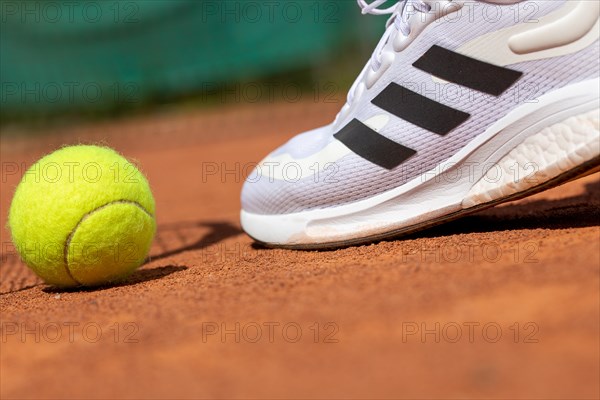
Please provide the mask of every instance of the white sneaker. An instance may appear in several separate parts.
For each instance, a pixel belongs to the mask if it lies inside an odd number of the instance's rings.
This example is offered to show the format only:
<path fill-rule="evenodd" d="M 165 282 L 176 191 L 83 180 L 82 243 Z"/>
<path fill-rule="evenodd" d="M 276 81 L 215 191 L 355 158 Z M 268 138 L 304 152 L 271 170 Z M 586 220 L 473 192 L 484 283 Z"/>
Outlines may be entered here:
<path fill-rule="evenodd" d="M 242 193 L 241 222 L 246 232 L 258 241 L 271 246 L 302 248 L 327 248 L 367 242 L 411 232 L 455 218 L 477 210 L 547 189 L 600 167 L 599 34 L 600 1 L 520 1 L 516 0 L 464 1 L 404 0 L 387 9 L 377 9 L 385 0 L 357 1 L 366 14 L 391 13 L 386 32 L 350 91 L 348 101 L 332 124 L 298 135 L 265 158 L 246 181 Z"/>

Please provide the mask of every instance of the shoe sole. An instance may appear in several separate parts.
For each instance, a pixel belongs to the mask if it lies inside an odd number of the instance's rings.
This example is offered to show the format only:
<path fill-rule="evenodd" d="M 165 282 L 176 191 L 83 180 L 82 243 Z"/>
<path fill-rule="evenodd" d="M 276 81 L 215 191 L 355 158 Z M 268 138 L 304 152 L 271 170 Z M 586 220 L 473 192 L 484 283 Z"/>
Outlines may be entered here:
<path fill-rule="evenodd" d="M 600 78 L 569 86 L 540 97 L 536 102 L 523 105 L 499 120 L 450 159 L 436 168 L 395 189 L 362 201 L 331 208 L 284 215 L 257 215 L 241 211 L 242 225 L 248 234 L 258 242 L 269 247 L 297 249 L 330 249 L 394 238 L 446 222 L 504 202 L 516 200 L 561 184 L 596 170 L 600 167 L 599 96 Z"/>
<path fill-rule="evenodd" d="M 253 238 L 257 243 L 265 247 L 272 248 L 279 248 L 297 250 L 330 250 L 359 245 L 365 245 L 386 240 L 398 239 L 404 236 L 415 233 L 440 225 L 444 224 L 495 206 L 501 204 L 518 200 L 584 177 L 600 171 L 600 156 L 575 169 L 561 175 L 543 184 L 525 191 L 500 199 L 459 211 L 434 219 L 418 224 L 385 233 L 360 238 L 327 243 L 297 244 L 279 244 L 277 245 L 261 241 Z"/>

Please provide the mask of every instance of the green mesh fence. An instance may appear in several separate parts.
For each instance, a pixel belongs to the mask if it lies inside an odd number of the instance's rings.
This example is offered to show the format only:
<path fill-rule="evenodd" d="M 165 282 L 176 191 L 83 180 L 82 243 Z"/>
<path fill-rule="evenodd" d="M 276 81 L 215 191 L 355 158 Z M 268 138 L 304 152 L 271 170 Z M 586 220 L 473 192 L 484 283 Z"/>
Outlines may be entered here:
<path fill-rule="evenodd" d="M 1 1 L 0 5 L 1 30 L 0 37 L 1 112 L 3 116 L 22 113 L 51 113 L 87 109 L 97 109 L 135 103 L 151 102 L 153 98 L 177 96 L 199 92 L 217 84 L 256 78 L 310 66 L 328 60 L 342 45 L 353 46 L 366 33 L 371 39 L 380 34 L 382 19 L 360 19 L 360 12 L 354 0 L 314 1 L 204 1 L 200 0 L 90 1 Z"/>

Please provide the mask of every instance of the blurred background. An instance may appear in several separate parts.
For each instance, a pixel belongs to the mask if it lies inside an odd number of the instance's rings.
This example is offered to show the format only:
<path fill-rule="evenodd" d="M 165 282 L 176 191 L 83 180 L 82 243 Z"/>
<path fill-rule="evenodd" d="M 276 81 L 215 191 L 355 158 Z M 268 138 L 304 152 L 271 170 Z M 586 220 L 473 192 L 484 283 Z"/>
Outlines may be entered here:
<path fill-rule="evenodd" d="M 229 104 L 268 102 L 304 99 L 318 102 L 342 98 L 371 53 L 385 26 L 385 17 L 362 15 L 354 0 L 206 1 L 202 0 L 62 1 L 14 1 L 0 0 L 0 65 L 1 84 L 0 115 L 3 132 L 22 125 L 45 128 L 51 122 L 77 121 L 152 112 L 160 107 L 211 107 Z"/>

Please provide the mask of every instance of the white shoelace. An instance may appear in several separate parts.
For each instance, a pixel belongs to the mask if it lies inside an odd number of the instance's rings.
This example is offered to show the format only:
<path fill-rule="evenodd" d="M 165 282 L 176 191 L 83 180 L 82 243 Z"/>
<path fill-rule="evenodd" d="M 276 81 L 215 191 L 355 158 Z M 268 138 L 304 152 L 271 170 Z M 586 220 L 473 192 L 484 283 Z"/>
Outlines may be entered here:
<path fill-rule="evenodd" d="M 408 20 L 410 16 L 409 12 L 411 8 L 422 13 L 428 13 L 432 8 L 422 0 L 401 0 L 393 6 L 383 9 L 378 7 L 388 0 L 376 0 L 371 3 L 367 3 L 366 0 L 356 0 L 362 11 L 363 15 L 369 14 L 378 15 L 393 14 L 387 23 L 387 29 L 375 50 L 371 59 L 371 65 L 375 71 L 381 67 L 381 62 L 380 58 L 383 48 L 387 43 L 395 30 L 389 28 L 391 25 L 404 36 L 409 36 L 411 32 Z"/>
<path fill-rule="evenodd" d="M 381 66 L 381 55 L 383 50 L 395 31 L 399 32 L 405 37 L 410 35 L 411 31 L 409 23 L 410 16 L 408 12 L 411 8 L 422 13 L 428 13 L 432 8 L 422 0 L 400 0 L 392 6 L 387 8 L 378 8 L 388 0 L 375 0 L 368 4 L 366 0 L 356 0 L 362 10 L 362 14 L 383 15 L 388 14 L 392 14 L 386 25 L 387 29 L 376 48 L 370 60 L 370 67 L 376 72 Z M 360 80 L 360 76 L 351 88 L 348 95 L 348 103 L 352 103 L 356 86 Z"/>

